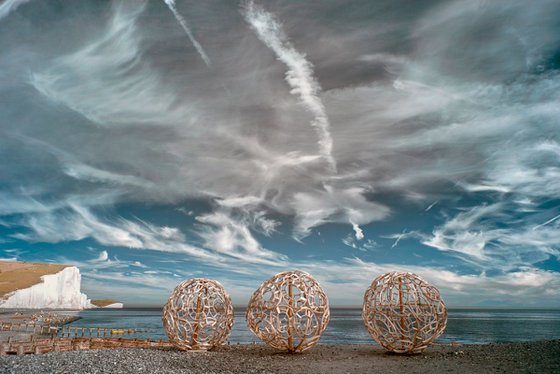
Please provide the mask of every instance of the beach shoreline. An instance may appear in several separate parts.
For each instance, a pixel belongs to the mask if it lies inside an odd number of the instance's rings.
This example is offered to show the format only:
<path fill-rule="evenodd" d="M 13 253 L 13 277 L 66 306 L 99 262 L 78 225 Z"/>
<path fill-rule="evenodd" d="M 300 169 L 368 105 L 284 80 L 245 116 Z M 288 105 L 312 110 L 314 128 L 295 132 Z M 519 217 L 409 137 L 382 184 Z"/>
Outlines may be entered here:
<path fill-rule="evenodd" d="M 161 372 L 166 373 L 346 373 L 503 373 L 537 373 L 560 372 L 560 340 L 511 343 L 496 343 L 477 345 L 432 345 L 425 352 L 414 355 L 399 355 L 389 353 L 373 345 L 320 345 L 300 354 L 285 354 L 260 344 L 244 344 L 226 345 L 210 352 L 185 352 L 170 348 L 139 349 L 135 348 L 61 352 L 55 352 L 39 355 L 7 356 L 0 357 L 0 372 L 5 373 L 117 373 Z"/>

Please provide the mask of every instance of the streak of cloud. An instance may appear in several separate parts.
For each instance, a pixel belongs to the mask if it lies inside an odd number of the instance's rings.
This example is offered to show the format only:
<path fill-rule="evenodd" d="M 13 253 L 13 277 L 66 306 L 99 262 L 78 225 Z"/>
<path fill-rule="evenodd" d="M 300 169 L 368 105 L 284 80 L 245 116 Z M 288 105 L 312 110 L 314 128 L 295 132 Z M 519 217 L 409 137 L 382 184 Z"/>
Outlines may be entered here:
<path fill-rule="evenodd" d="M 274 51 L 280 61 L 287 65 L 289 69 L 286 75 L 286 80 L 292 88 L 291 93 L 299 96 L 302 103 L 314 116 L 311 126 L 315 128 L 319 136 L 319 145 L 320 153 L 333 169 L 336 170 L 336 163 L 332 155 L 333 140 L 329 130 L 330 124 L 324 105 L 320 98 L 321 87 L 313 75 L 313 67 L 303 54 L 297 51 L 286 35 L 281 25 L 272 14 L 268 12 L 261 6 L 251 1 L 245 5 L 243 12 L 246 20 L 262 42 Z"/>
<path fill-rule="evenodd" d="M 7 17 L 10 13 L 14 11 L 21 5 L 26 3 L 30 1 L 31 0 L 4 0 L 0 5 L 0 20 L 3 18 Z"/>
<path fill-rule="evenodd" d="M 185 32 L 191 42 L 195 48 L 202 59 L 208 67 L 211 67 L 211 61 L 203 48 L 194 36 L 186 20 L 177 10 L 175 0 L 164 0 L 164 1 L 171 11 Z"/>
<path fill-rule="evenodd" d="M 533 230 L 535 230 L 541 227 L 549 224 L 552 223 L 560 218 L 560 215 L 558 215 L 550 219 L 543 223 L 533 227 Z"/>

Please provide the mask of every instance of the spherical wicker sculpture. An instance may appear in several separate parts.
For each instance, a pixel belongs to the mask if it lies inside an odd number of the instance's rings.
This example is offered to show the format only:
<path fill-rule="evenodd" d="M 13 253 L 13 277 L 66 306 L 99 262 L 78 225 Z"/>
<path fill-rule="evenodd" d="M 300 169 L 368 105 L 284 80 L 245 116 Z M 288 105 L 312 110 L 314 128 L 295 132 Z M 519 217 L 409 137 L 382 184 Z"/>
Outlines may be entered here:
<path fill-rule="evenodd" d="M 398 353 L 418 353 L 422 351 L 438 337 L 443 333 L 447 322 L 447 310 L 438 290 L 413 273 L 391 272 L 376 278 L 365 292 L 362 317 L 368 331 L 375 341 L 388 350 Z"/>
<path fill-rule="evenodd" d="M 225 342 L 231 330 L 234 320 L 233 307 L 229 296 L 222 285 L 218 281 L 198 278 L 184 281 L 175 288 L 164 307 L 162 316 L 163 324 L 170 341 L 178 348 L 182 350 L 189 350 L 194 349 L 207 350 L 219 346 Z"/>
<path fill-rule="evenodd" d="M 291 271 L 278 274 L 263 283 L 253 294 L 248 305 L 246 317 L 249 329 L 268 345 L 281 350 L 291 352 L 301 352 L 314 346 L 327 326 L 330 319 L 330 313 L 327 296 L 317 281 L 308 273 L 301 271 Z"/>

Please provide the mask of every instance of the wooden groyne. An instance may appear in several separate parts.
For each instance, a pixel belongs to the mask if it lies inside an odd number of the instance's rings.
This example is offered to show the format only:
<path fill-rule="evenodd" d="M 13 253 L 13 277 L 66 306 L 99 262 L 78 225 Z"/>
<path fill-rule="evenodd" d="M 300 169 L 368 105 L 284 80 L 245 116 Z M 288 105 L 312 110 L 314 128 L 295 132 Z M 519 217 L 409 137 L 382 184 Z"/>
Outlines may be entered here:
<path fill-rule="evenodd" d="M 142 334 L 148 333 L 149 329 L 109 327 L 93 327 L 64 325 L 64 323 L 80 319 L 75 317 L 61 318 L 56 315 L 52 316 L 50 314 L 31 320 L 18 316 L 8 321 L 0 321 L 0 355 L 9 355 L 36 354 L 60 351 L 74 351 L 111 348 L 132 348 L 171 347 L 171 343 L 161 340 L 138 339 L 143 338 Z"/>
<path fill-rule="evenodd" d="M 110 337 L 116 335 L 135 335 L 145 333 L 146 331 L 142 329 L 132 328 L 118 328 L 86 327 L 70 326 L 48 325 L 39 323 L 31 322 L 11 323 L 13 322 L 0 322 L 0 331 L 24 332 L 27 333 L 41 335 L 48 335 L 68 338 L 81 337 L 95 337 L 99 338 L 106 337 Z"/>
<path fill-rule="evenodd" d="M 35 334 L 56 335 L 60 327 L 57 325 L 47 325 L 39 323 L 31 322 L 11 323 L 13 322 L 0 322 L 0 331 L 26 332 L 27 333 Z"/>
<path fill-rule="evenodd" d="M 142 329 L 132 328 L 117 328 L 119 327 L 112 328 L 90 327 L 83 327 L 65 326 L 61 326 L 56 334 L 60 337 L 65 337 L 69 338 L 78 337 L 95 337 L 99 338 L 104 337 L 109 337 L 115 335 L 132 335 L 141 334 L 147 331 Z"/>
<path fill-rule="evenodd" d="M 166 348 L 174 346 L 170 342 L 159 340 L 125 339 L 123 338 L 51 338 L 49 339 L 32 339 L 29 341 L 19 341 L 11 342 L 11 341 L 0 343 L 0 355 L 12 355 L 39 354 L 51 352 L 72 351 L 78 351 L 98 349 L 119 348 Z"/>

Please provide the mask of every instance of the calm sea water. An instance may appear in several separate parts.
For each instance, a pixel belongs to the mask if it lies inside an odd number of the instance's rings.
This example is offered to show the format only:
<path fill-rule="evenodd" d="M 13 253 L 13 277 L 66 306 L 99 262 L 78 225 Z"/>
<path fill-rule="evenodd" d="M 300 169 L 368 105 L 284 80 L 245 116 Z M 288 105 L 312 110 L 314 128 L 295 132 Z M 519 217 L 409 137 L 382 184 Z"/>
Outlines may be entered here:
<path fill-rule="evenodd" d="M 495 342 L 528 341 L 535 340 L 560 339 L 560 310 L 532 310 L 450 309 L 447 328 L 444 334 L 437 341 L 441 343 L 454 342 L 477 344 Z M 161 309 L 124 309 L 108 310 L 98 309 L 79 312 L 81 319 L 74 322 L 69 326 L 103 327 L 110 328 L 130 328 L 143 329 L 143 333 L 133 336 L 137 338 L 167 339 L 161 321 Z M 369 336 L 362 321 L 360 309 L 331 309 L 331 320 L 320 342 L 327 344 L 371 344 L 372 340 Z M 251 343 L 259 340 L 247 329 L 245 321 L 245 310 L 235 309 L 235 324 L 229 339 L 229 343 Z"/>

